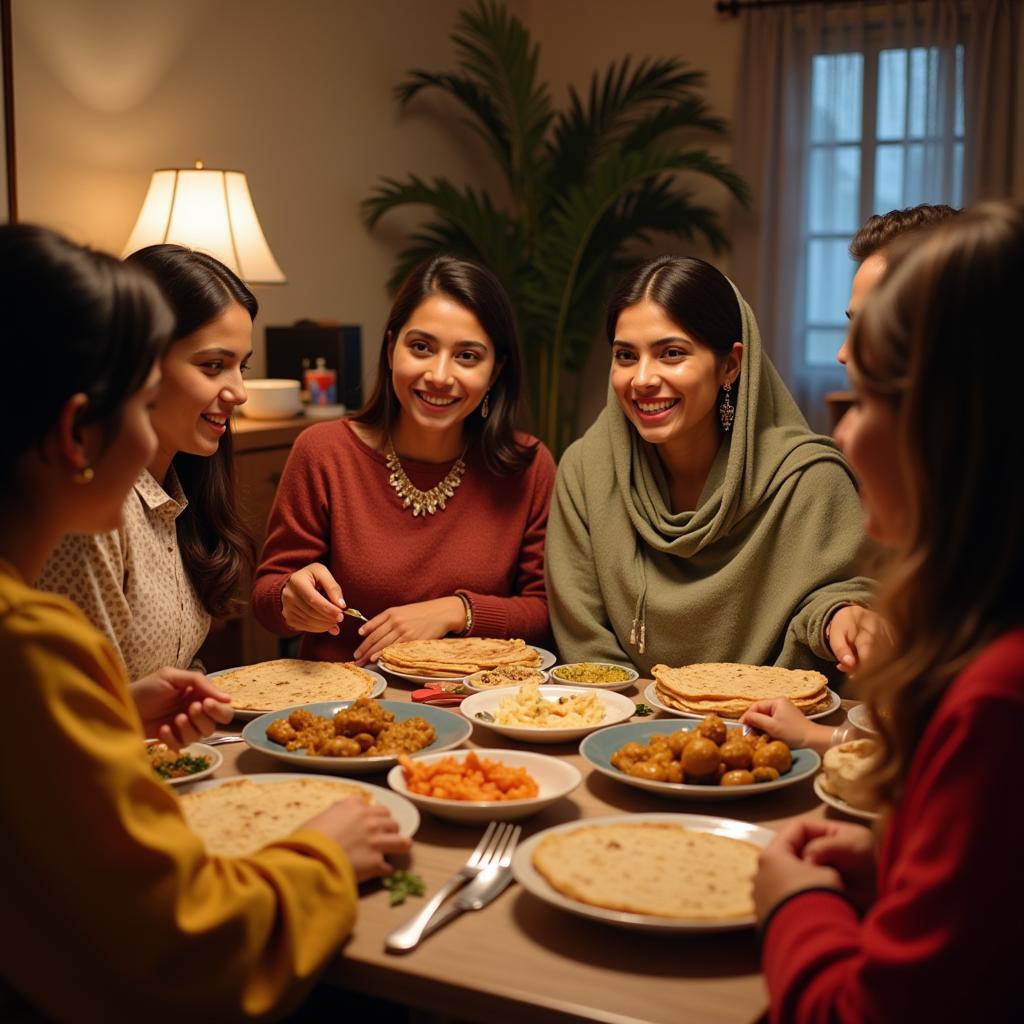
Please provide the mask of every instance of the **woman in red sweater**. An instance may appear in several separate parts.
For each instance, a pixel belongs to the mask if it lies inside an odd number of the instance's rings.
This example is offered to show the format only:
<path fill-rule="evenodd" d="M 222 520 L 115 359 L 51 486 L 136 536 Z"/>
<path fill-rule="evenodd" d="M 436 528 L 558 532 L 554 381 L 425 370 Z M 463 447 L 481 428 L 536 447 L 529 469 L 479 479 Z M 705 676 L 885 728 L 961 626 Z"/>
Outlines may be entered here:
<path fill-rule="evenodd" d="M 820 819 L 803 819 L 784 828 L 763 854 L 754 894 L 764 931 L 764 964 L 775 1021 L 1021 1020 L 1024 1007 L 1017 971 L 1020 943 L 1011 937 L 1024 914 L 1020 866 L 1024 842 L 1021 726 L 1024 712 L 1024 476 L 1006 463 L 1024 448 L 1024 416 L 999 382 L 1024 379 L 1018 292 L 1024 276 L 1024 206 L 996 203 L 980 206 L 893 253 L 887 277 L 852 328 L 851 375 L 859 400 L 839 428 L 838 437 L 861 482 L 867 530 L 895 553 L 879 609 L 893 628 L 893 649 L 882 663 L 870 664 L 858 681 L 881 728 L 882 759 L 871 782 L 887 810 L 878 844 L 867 828 Z"/>
<path fill-rule="evenodd" d="M 555 472 L 552 455 L 537 439 L 515 432 L 522 372 L 513 314 L 505 291 L 491 272 L 465 259 L 439 255 L 414 270 L 399 290 L 387 322 L 380 353 L 378 382 L 369 403 L 353 417 L 312 427 L 300 434 L 286 465 L 270 517 L 267 540 L 253 590 L 253 611 L 266 628 L 281 635 L 302 633 L 302 656 L 326 660 L 373 661 L 389 643 L 454 635 L 514 638 L 542 644 L 550 638 L 543 571 L 544 537 Z M 348 604 L 369 617 L 367 624 L 341 614 Z"/>

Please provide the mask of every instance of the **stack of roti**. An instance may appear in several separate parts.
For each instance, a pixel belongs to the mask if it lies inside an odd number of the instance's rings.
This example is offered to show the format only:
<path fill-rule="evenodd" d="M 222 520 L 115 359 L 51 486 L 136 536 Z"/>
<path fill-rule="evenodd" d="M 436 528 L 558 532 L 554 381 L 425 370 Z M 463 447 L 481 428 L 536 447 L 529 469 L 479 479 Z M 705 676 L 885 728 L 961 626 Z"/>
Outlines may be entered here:
<path fill-rule="evenodd" d="M 555 890 L 575 900 L 611 910 L 676 919 L 723 920 L 753 916 L 753 881 L 760 849 L 752 843 L 708 833 L 691 831 L 675 824 L 639 823 L 585 826 L 551 835 L 539 842 L 532 856 L 533 866 Z"/>
<path fill-rule="evenodd" d="M 180 801 L 186 821 L 203 841 L 209 854 L 215 856 L 246 856 L 260 849 L 268 843 L 285 837 L 335 802 L 355 796 L 369 803 L 373 801 L 365 788 L 338 781 L 303 778 L 290 779 L 282 775 L 282 781 L 258 784 L 246 778 L 232 780 L 216 787 L 184 795 Z"/>
<path fill-rule="evenodd" d="M 296 705 L 323 701 L 352 700 L 371 694 L 374 677 L 354 664 L 290 659 L 277 659 L 234 670 L 215 677 L 214 682 L 230 694 L 235 707 L 245 710 L 272 711 Z"/>
<path fill-rule="evenodd" d="M 737 719 L 757 701 L 787 696 L 806 715 L 827 709 L 830 699 L 825 676 L 815 671 L 786 669 L 772 666 L 755 666 L 731 663 L 706 663 L 674 668 L 659 664 L 652 668 L 658 698 L 669 707 L 698 716 L 714 713 L 726 719 Z"/>
<path fill-rule="evenodd" d="M 541 664 L 540 655 L 522 639 L 497 639 L 467 637 L 413 641 L 391 645 L 381 650 L 380 661 L 383 667 L 406 675 L 441 678 L 461 678 L 472 673 L 501 666 L 517 665 L 535 668 Z"/>

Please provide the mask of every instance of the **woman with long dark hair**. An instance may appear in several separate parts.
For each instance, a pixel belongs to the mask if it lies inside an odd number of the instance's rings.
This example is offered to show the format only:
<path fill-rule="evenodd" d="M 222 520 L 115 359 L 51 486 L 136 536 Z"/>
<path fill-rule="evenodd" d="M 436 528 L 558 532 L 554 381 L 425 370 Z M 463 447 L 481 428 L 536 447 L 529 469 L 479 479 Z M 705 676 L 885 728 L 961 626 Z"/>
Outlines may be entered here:
<path fill-rule="evenodd" d="M 1024 477 L 1007 462 L 1024 447 L 1024 421 L 1016 404 L 997 384 L 1024 376 L 1019 323 L 1019 286 L 1024 274 L 1024 206 L 991 202 L 887 251 L 888 272 L 853 323 L 848 364 L 857 399 L 836 433 L 860 480 L 867 532 L 893 552 L 877 602 L 892 631 L 891 648 L 869 662 L 857 681 L 879 730 L 880 751 L 868 784 L 885 814 L 877 837 L 864 827 L 818 818 L 800 820 L 783 829 L 762 855 L 754 896 L 764 932 L 764 962 L 775 1021 L 1021 1020 L 1024 1008 L 1018 977 L 1019 945 L 1000 931 L 1024 918 L 1024 889 L 1020 884 L 1020 852 L 1024 844 L 1024 800 L 1020 786 L 1020 728 L 1024 707 Z"/>
<path fill-rule="evenodd" d="M 364 408 L 346 420 L 313 426 L 298 437 L 279 485 L 253 593 L 254 613 L 267 628 L 281 635 L 301 633 L 304 657 L 372 661 L 383 647 L 401 641 L 459 635 L 522 639 L 543 643 L 549 634 L 543 574 L 544 536 L 555 469 L 550 453 L 534 438 L 516 432 L 522 371 L 513 314 L 505 291 L 491 272 L 466 259 L 443 255 L 427 261 L 410 274 L 395 299 L 383 335 L 375 391 Z M 361 625 L 341 613 L 346 604 L 365 612 L 370 621 Z"/>
<path fill-rule="evenodd" d="M 69 1021 L 146 1018 L 234 1020 L 279 1017 L 295 1005 L 351 929 L 357 906 L 356 882 L 389 871 L 383 854 L 409 849 L 386 810 L 354 799 L 336 803 L 289 836 L 243 858 L 211 857 L 187 823 L 174 793 L 153 771 L 143 741 L 160 717 L 174 725 L 179 707 L 154 708 L 149 691 L 133 693 L 116 649 L 65 598 L 30 587 L 62 534 L 115 529 L 137 475 L 156 457 L 157 439 L 148 418 L 158 392 L 159 356 L 175 320 L 154 282 L 137 267 L 72 244 L 53 232 L 25 225 L 0 225 L 0 314 L 4 318 L 5 368 L 20 383 L 34 379 L 42 353 L 49 364 L 45 388 L 14 387 L 3 404 L 0 438 L 0 654 L 5 682 L 4 766 L 0 779 L 0 826 L 7 883 L 0 909 L 0 927 L 9 937 L 0 968 L 0 997 L 5 1019 Z"/>
<path fill-rule="evenodd" d="M 794 668 L 854 668 L 870 647 L 874 616 L 863 607 L 869 595 L 868 582 L 853 569 L 862 533 L 854 482 L 835 444 L 812 433 L 762 348 L 754 315 L 727 278 L 704 260 L 665 255 L 642 265 L 623 281 L 611 301 L 605 323 L 612 359 L 607 407 L 585 436 L 568 449 L 561 462 L 548 536 L 548 584 L 553 628 L 560 652 L 568 660 L 631 662 L 646 676 L 657 663 L 733 662 Z"/>
<path fill-rule="evenodd" d="M 151 419 L 158 438 L 157 454 L 138 478 L 125 506 L 121 527 L 104 535 L 68 536 L 50 558 L 37 585 L 71 598 L 117 647 L 133 680 L 158 672 L 176 678 L 195 665 L 195 656 L 206 637 L 212 616 L 224 616 L 236 601 L 244 567 L 255 560 L 254 543 L 238 514 L 235 501 L 230 418 L 247 397 L 242 375 L 252 351 L 252 325 L 258 309 L 256 298 L 234 273 L 215 258 L 177 245 L 161 244 L 132 253 L 127 262 L 148 272 L 161 288 L 176 318 L 171 342 L 161 358 L 162 382 Z"/>

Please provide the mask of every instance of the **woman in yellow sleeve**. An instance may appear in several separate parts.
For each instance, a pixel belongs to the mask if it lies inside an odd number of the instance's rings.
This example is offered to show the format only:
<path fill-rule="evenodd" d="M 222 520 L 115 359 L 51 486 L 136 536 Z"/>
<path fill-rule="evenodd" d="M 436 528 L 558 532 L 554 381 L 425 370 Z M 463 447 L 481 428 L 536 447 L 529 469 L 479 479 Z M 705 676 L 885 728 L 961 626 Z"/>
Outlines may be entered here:
<path fill-rule="evenodd" d="M 0 304 L 4 317 L 9 389 L 0 434 L 0 656 L 5 684 L 4 770 L 0 774 L 0 867 L 6 881 L 0 928 L 10 938 L 0 965 L 0 1011 L 16 1005 L 56 1021 L 179 1020 L 185 1013 L 224 1021 L 283 1014 L 298 1002 L 354 924 L 357 881 L 387 872 L 384 854 L 409 847 L 385 809 L 340 801 L 288 837 L 244 859 L 211 858 L 185 823 L 173 793 L 152 774 L 142 743 L 143 728 L 178 722 L 192 695 L 154 705 L 152 694 L 133 695 L 115 650 L 67 600 L 28 587 L 64 533 L 113 530 L 126 494 L 156 448 L 148 413 L 158 394 L 157 360 L 173 320 L 156 286 L 139 270 L 72 244 L 50 231 L 25 225 L 0 226 Z"/>

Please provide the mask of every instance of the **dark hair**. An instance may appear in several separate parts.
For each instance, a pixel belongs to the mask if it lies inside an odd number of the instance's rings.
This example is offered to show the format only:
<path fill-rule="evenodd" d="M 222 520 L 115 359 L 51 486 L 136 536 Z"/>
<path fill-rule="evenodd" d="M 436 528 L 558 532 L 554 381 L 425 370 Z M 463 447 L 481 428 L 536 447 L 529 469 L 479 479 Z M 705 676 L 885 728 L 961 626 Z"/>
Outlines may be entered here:
<path fill-rule="evenodd" d="M 852 238 L 849 248 L 850 255 L 858 264 L 883 249 L 896 238 L 910 232 L 927 228 L 945 221 L 962 212 L 948 205 L 921 204 L 916 206 L 871 216 Z"/>
<path fill-rule="evenodd" d="M 610 300 L 606 318 L 606 333 L 609 344 L 614 342 L 618 319 L 624 309 L 646 299 L 662 307 L 671 319 L 696 339 L 721 357 L 730 354 L 734 343 L 742 340 L 742 322 L 739 304 L 734 289 L 726 277 L 708 262 L 694 258 L 667 255 L 652 259 L 640 265 L 621 282 Z"/>
<path fill-rule="evenodd" d="M 225 616 L 239 604 L 239 591 L 245 571 L 255 562 L 256 542 L 237 511 L 232 434 L 230 425 L 213 456 L 206 457 L 178 451 L 172 461 L 189 504 L 176 521 L 177 536 L 185 568 L 206 610 L 213 616 Z M 157 244 L 134 252 L 126 262 L 144 267 L 153 275 L 169 302 L 176 319 L 172 341 L 182 340 L 222 314 L 233 301 L 243 306 L 254 320 L 258 310 L 257 300 L 236 274 L 215 258 L 179 245 Z"/>
<path fill-rule="evenodd" d="M 410 273 L 397 293 L 386 323 L 379 356 L 377 381 L 369 401 L 352 418 L 356 421 L 390 432 L 399 416 L 400 406 L 392 385 L 389 361 L 389 346 L 398 336 L 418 306 L 432 295 L 444 295 L 474 314 L 494 346 L 497 361 L 501 366 L 489 393 L 489 416 L 470 415 L 463 424 L 467 440 L 478 445 L 483 462 L 491 472 L 500 475 L 520 472 L 533 461 L 536 446 L 519 444 L 515 436 L 521 390 L 522 369 L 515 319 L 508 296 L 497 277 L 486 268 L 465 258 L 443 254 L 425 261 Z"/>
<path fill-rule="evenodd" d="M 1024 478 L 1007 465 L 1009 453 L 1024 449 L 1024 420 L 1011 396 L 1003 395 L 997 381 L 1018 381 L 1024 372 L 1024 359 L 1019 341 L 1019 285 L 1024 276 L 1024 205 L 1007 202 L 983 203 L 918 238 L 901 239 L 887 252 L 888 272 L 854 322 L 850 342 L 852 371 L 860 389 L 891 404 L 896 422 L 892 444 L 907 494 L 903 515 L 907 532 L 884 579 L 877 608 L 891 627 L 894 642 L 883 661 L 869 663 L 857 681 L 875 712 L 884 749 L 872 782 L 887 804 L 899 798 L 915 748 L 945 692 L 962 669 L 1000 634 L 1024 621 Z"/>
<path fill-rule="evenodd" d="M 665 255 L 650 260 L 640 265 L 621 282 L 610 300 L 606 317 L 606 334 L 609 344 L 614 343 L 619 316 L 623 310 L 643 300 L 650 300 L 660 306 L 670 318 L 696 340 L 711 349 L 716 356 L 723 358 L 731 352 L 733 344 L 742 340 L 742 317 L 735 290 L 727 278 L 711 264 L 696 258 Z M 731 384 L 737 385 L 739 378 L 738 374 Z M 735 401 L 741 401 L 738 388 Z M 723 396 L 719 389 L 719 402 Z"/>
<path fill-rule="evenodd" d="M 0 307 L 4 323 L 4 370 L 13 386 L 5 397 L 3 429 L 0 433 L 0 492 L 10 493 L 18 460 L 53 429 L 66 402 L 77 393 L 87 394 L 88 401 L 79 422 L 102 424 L 108 444 L 119 427 L 124 404 L 145 382 L 174 324 L 162 295 L 147 274 L 108 255 L 78 245 L 48 229 L 26 224 L 0 225 Z M 30 384 L 45 373 L 45 384 Z"/>

